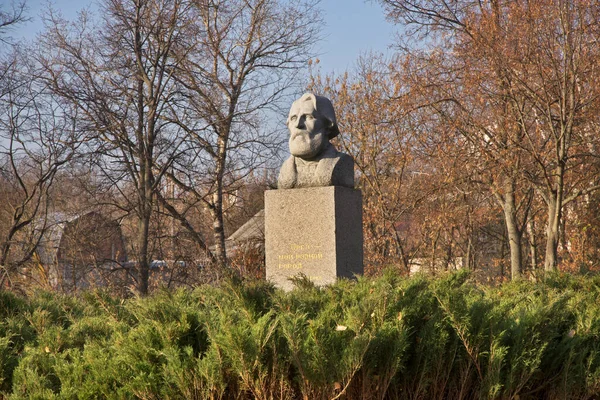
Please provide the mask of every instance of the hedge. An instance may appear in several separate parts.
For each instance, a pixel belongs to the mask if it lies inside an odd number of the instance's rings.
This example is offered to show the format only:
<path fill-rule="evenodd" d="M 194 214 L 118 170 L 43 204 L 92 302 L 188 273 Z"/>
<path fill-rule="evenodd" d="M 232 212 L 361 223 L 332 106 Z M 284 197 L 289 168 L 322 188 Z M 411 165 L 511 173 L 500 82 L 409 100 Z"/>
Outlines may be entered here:
<path fill-rule="evenodd" d="M 465 271 L 435 279 L 421 276 L 406 279 L 390 271 L 380 278 L 341 282 L 327 288 L 317 288 L 304 279 L 296 279 L 296 289 L 286 294 L 265 282 L 225 283 L 218 287 L 204 286 L 194 289 L 160 290 L 148 297 L 120 299 L 99 291 L 70 295 L 41 292 L 26 298 L 0 291 L 0 398 L 15 399 L 335 399 L 510 399 L 599 398 L 600 390 L 600 278 L 553 275 L 541 283 L 519 282 L 490 287 L 476 285 Z"/>

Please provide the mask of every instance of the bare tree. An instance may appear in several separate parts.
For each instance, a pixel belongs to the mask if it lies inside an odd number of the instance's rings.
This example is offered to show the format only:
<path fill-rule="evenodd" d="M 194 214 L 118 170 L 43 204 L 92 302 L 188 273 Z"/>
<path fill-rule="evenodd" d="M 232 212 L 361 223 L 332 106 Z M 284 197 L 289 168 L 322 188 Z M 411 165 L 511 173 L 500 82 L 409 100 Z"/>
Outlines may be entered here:
<path fill-rule="evenodd" d="M 76 23 L 70 24 L 50 12 L 39 58 L 45 69 L 46 78 L 57 95 L 77 108 L 80 114 L 80 122 L 98 134 L 92 148 L 92 160 L 100 165 L 105 177 L 121 195 L 122 209 L 135 215 L 137 220 L 137 230 L 134 249 L 138 271 L 137 290 L 144 295 L 148 290 L 148 277 L 151 254 L 149 249 L 150 223 L 156 204 L 156 194 L 161 186 L 163 176 L 180 150 L 178 131 L 166 119 L 178 94 L 173 75 L 187 52 L 190 1 L 184 0 L 107 0 L 101 3 L 103 22 L 96 27 L 85 12 Z"/>
<path fill-rule="evenodd" d="M 224 214 L 241 179 L 262 163 L 271 155 L 269 147 L 277 142 L 272 129 L 273 110 L 277 110 L 283 96 L 292 87 L 298 87 L 297 74 L 299 69 L 306 65 L 312 54 L 311 49 L 317 39 L 320 21 L 315 1 L 290 2 L 275 0 L 199 0 L 194 2 L 194 26 L 191 35 L 196 38 L 184 62 L 180 64 L 177 73 L 178 82 L 183 86 L 186 101 L 175 121 L 186 133 L 185 156 L 175 162 L 169 176 L 192 201 L 202 203 L 212 215 L 216 259 L 223 266 L 226 260 Z"/>
<path fill-rule="evenodd" d="M 12 39 L 9 35 L 9 31 L 16 26 L 28 20 L 26 13 L 27 9 L 26 2 L 24 0 L 16 2 L 14 1 L 10 3 L 8 10 L 4 10 L 3 5 L 0 5 L 0 42 L 6 44 L 12 43 Z"/>
<path fill-rule="evenodd" d="M 48 222 L 47 215 L 51 205 L 50 191 L 58 171 L 66 166 L 74 157 L 82 138 L 74 128 L 73 120 L 78 117 L 69 106 L 55 101 L 47 89 L 37 77 L 35 68 L 23 54 L 13 53 L 5 62 L 8 67 L 2 81 L 2 95 L 0 99 L 0 178 L 3 192 L 2 217 L 2 228 L 0 232 L 0 287 L 18 271 L 19 267 L 31 260 L 43 235 L 45 234 Z"/>

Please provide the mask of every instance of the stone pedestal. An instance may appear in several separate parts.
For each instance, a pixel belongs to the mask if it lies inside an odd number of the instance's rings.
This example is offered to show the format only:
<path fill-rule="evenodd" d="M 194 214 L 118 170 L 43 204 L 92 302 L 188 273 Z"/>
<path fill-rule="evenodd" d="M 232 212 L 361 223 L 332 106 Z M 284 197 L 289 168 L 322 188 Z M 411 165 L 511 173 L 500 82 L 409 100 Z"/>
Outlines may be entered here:
<path fill-rule="evenodd" d="M 266 276 L 279 287 L 288 290 L 294 288 L 289 278 L 302 273 L 317 285 L 325 285 L 334 283 L 337 277 L 351 278 L 356 274 L 363 274 L 362 196 L 359 190 L 338 186 L 328 186 L 311 188 L 270 190 L 265 192 L 265 230 Z"/>

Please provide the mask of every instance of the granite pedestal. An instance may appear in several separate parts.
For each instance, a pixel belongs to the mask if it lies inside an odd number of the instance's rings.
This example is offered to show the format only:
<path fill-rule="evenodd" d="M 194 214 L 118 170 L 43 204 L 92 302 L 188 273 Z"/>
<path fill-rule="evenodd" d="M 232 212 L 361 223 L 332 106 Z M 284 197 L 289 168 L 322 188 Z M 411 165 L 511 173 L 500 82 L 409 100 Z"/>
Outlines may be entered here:
<path fill-rule="evenodd" d="M 320 286 L 334 283 L 338 277 L 350 278 L 363 273 L 362 195 L 359 190 L 338 186 L 271 190 L 265 192 L 265 231 L 266 277 L 278 287 L 288 290 L 294 288 L 289 278 L 301 273 L 307 276 L 311 281 Z"/>

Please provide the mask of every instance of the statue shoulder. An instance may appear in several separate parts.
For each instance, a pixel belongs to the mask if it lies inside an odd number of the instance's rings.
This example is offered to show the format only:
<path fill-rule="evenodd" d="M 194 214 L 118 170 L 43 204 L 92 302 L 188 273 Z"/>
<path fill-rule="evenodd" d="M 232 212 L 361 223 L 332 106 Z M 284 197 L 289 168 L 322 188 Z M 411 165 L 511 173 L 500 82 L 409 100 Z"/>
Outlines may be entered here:
<path fill-rule="evenodd" d="M 338 152 L 338 153 L 332 175 L 332 184 L 335 186 L 342 186 L 347 187 L 354 188 L 354 162 L 353 158 L 349 155 L 344 153 Z"/>
<path fill-rule="evenodd" d="M 297 173 L 295 163 L 294 156 L 290 156 L 289 158 L 285 160 L 281 167 L 280 172 L 278 178 L 278 189 L 288 189 L 296 187 Z"/>

